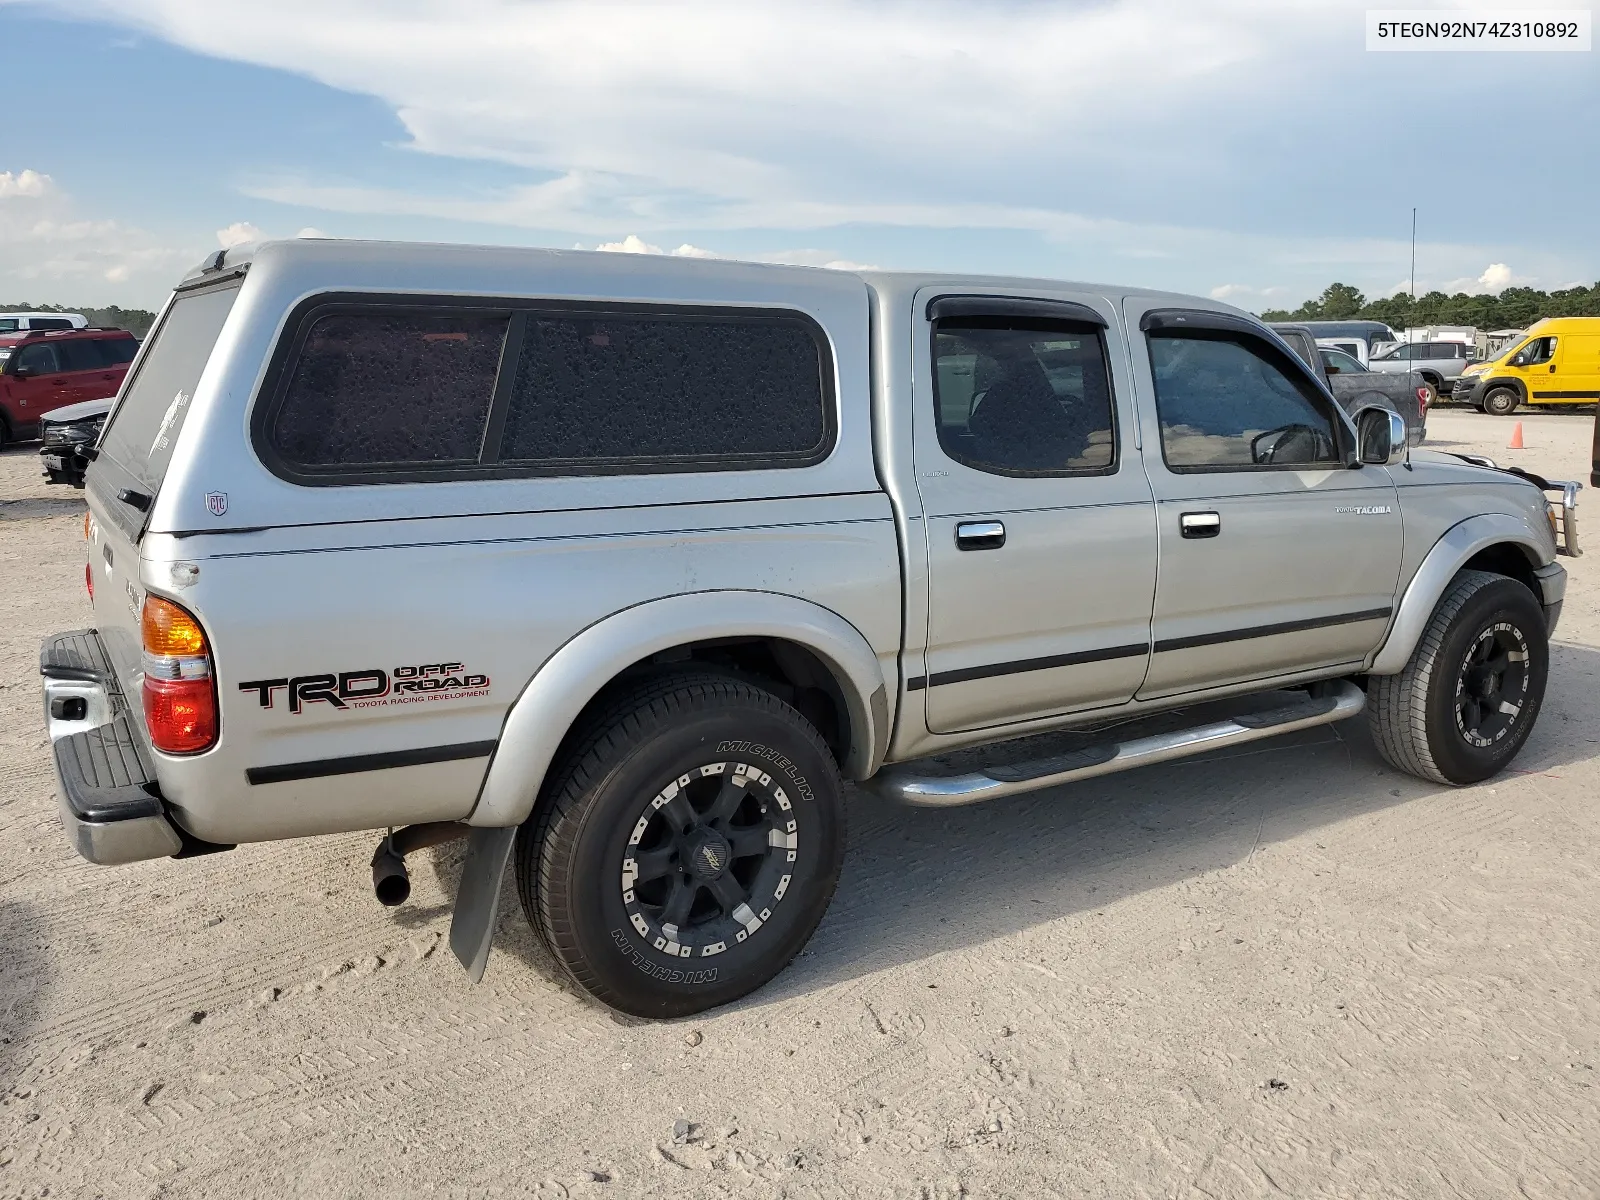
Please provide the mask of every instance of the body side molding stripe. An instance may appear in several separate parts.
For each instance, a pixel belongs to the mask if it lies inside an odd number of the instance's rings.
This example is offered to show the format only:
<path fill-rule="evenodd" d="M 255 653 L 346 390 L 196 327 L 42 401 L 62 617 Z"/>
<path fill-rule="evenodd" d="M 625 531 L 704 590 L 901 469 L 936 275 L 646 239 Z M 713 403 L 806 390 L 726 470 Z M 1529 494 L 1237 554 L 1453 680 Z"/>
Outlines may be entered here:
<path fill-rule="evenodd" d="M 497 747 L 494 741 L 476 742 L 410 749 L 371 754 L 247 768 L 245 774 L 249 784 L 258 785 L 476 758 L 488 758 Z"/>
<path fill-rule="evenodd" d="M 916 690 L 922 686 L 932 687 L 1000 676 L 1143 655 L 1149 652 L 1148 642 L 1131 645 L 1109 647 L 1052 656 L 983 665 L 933 673 L 926 677 L 925 686 L 920 676 L 907 681 L 907 690 Z"/>
<path fill-rule="evenodd" d="M 1267 625 L 1244 630 L 1233 630 L 1161 640 L 1155 644 L 1155 652 L 1172 651 L 1296 632 L 1312 629 L 1389 618 L 1393 611 L 1392 606 L 1325 617 L 1313 618 Z"/>

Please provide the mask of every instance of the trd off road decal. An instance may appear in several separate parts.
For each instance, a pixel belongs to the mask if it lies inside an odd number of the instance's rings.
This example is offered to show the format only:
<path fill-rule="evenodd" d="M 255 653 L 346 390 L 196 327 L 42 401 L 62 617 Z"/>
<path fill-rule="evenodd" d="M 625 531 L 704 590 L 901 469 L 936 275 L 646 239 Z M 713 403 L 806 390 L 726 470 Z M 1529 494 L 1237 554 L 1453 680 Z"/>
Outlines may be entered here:
<path fill-rule="evenodd" d="M 241 682 L 239 690 L 256 693 L 261 708 L 274 709 L 279 691 L 287 695 L 289 712 L 298 714 L 310 703 L 325 703 L 339 710 L 380 707 L 487 696 L 491 680 L 486 674 L 468 672 L 461 662 L 448 662 L 378 669 L 370 669 Z"/>

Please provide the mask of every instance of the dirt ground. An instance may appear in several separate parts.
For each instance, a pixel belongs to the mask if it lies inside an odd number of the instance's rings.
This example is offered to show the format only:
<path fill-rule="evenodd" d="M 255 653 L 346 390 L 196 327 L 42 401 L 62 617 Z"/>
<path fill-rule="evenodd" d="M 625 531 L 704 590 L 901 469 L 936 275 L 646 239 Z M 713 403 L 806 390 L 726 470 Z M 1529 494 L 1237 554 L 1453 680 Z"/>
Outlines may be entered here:
<path fill-rule="evenodd" d="M 1384 769 L 1359 719 L 1226 756 L 1159 767 L 968 810 L 911 812 L 854 794 L 848 864 L 832 909 L 810 947 L 772 986 L 711 1016 L 661 1025 L 619 1019 L 574 993 L 537 946 L 509 890 L 486 981 L 474 989 L 443 945 L 458 861 L 449 847 L 417 856 L 413 901 L 386 911 L 370 895 L 368 835 L 249 847 L 206 858 L 99 869 L 76 858 L 59 829 L 35 666 L 43 635 L 86 623 L 79 493 L 42 484 L 31 447 L 0 453 L 0 1196 L 569 1196 L 1556 1197 L 1600 1194 L 1600 818 L 1591 802 L 1600 771 L 1600 500 L 1585 492 L 1596 554 L 1575 561 L 1543 716 L 1514 770 L 1482 786 L 1451 791 Z M 1511 421 L 1446 410 L 1431 415 L 1431 446 L 1485 452 L 1557 477 L 1587 480 L 1591 415 L 1525 416 L 1528 450 L 1506 451 Z"/>

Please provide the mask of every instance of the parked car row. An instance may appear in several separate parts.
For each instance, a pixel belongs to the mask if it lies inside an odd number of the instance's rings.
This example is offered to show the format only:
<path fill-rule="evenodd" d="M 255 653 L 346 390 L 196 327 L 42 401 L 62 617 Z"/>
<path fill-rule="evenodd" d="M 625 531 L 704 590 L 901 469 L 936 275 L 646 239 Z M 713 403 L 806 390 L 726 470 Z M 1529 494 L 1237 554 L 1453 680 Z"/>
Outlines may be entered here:
<path fill-rule="evenodd" d="M 81 485 L 86 461 L 79 451 L 92 443 L 139 347 L 139 342 L 128 330 L 75 325 L 40 327 L 28 325 L 31 320 L 71 321 L 76 314 L 3 314 L 6 322 L 28 326 L 0 332 L 0 445 L 38 438 L 43 440 L 44 473 L 51 482 Z"/>
<path fill-rule="evenodd" d="M 1434 394 L 1417 371 L 1396 375 L 1369 370 L 1354 356 L 1344 351 L 1323 346 L 1309 324 L 1278 323 L 1270 326 L 1302 361 L 1325 378 L 1335 398 L 1346 412 L 1353 414 L 1366 407 L 1383 407 L 1399 414 L 1406 422 L 1410 444 L 1418 445 L 1425 439 L 1427 407 Z"/>

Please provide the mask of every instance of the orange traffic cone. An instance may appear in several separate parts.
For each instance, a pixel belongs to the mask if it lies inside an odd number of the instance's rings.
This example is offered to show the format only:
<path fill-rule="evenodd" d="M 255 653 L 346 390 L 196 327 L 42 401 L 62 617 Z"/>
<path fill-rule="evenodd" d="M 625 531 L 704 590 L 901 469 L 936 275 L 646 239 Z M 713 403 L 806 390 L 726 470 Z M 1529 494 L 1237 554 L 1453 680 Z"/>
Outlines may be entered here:
<path fill-rule="evenodd" d="M 1522 421 L 1518 421 L 1514 426 L 1510 440 L 1507 445 L 1509 449 L 1525 449 Z"/>

